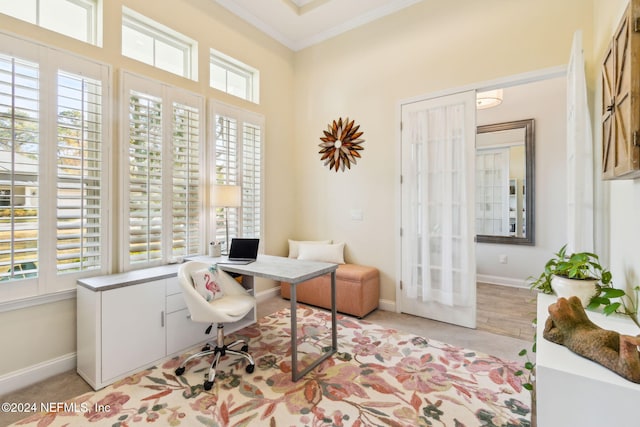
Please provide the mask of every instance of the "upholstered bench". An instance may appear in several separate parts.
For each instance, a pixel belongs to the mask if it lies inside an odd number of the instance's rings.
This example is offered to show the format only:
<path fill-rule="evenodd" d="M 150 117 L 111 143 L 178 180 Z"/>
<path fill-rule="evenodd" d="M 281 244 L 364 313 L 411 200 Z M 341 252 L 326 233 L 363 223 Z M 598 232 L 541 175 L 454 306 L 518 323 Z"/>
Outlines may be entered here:
<path fill-rule="evenodd" d="M 380 294 L 379 275 L 378 269 L 371 267 L 353 264 L 340 264 L 336 272 L 336 304 L 338 312 L 349 314 L 360 318 L 365 316 L 377 308 Z M 330 309 L 331 307 L 330 274 L 299 283 L 296 288 L 296 298 L 298 302 Z M 281 282 L 281 294 L 283 298 L 290 299 L 290 283 Z"/>

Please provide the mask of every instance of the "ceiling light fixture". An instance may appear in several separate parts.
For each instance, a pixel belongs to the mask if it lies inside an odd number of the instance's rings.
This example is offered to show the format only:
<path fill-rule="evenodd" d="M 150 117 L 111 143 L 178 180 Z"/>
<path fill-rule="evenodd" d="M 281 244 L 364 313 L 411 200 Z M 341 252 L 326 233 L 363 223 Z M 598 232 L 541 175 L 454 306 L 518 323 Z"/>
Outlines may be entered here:
<path fill-rule="evenodd" d="M 484 109 L 493 107 L 497 106 L 501 104 L 503 100 L 503 89 L 496 89 L 477 93 L 477 109 Z"/>

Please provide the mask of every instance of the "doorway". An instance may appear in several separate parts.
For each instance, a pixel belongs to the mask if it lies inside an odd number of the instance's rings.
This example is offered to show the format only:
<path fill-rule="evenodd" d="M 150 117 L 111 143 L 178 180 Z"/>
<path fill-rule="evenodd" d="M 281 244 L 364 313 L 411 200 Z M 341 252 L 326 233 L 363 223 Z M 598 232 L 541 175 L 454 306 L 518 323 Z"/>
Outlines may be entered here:
<path fill-rule="evenodd" d="M 469 296 L 474 301 L 466 300 L 467 307 L 461 307 L 456 303 L 443 303 L 436 309 L 408 286 L 419 274 L 423 278 L 426 272 L 419 263 L 415 262 L 413 251 L 421 255 L 431 249 L 422 238 L 412 238 L 411 228 L 406 226 L 412 220 L 409 214 L 419 212 L 411 205 L 406 174 L 415 173 L 407 165 L 411 164 L 411 150 L 407 151 L 405 143 L 411 139 L 410 131 L 411 127 L 407 122 L 410 113 L 414 114 L 421 109 L 425 111 L 453 95 L 439 96 L 401 104 L 402 129 L 401 134 L 401 166 L 402 176 L 400 210 L 402 236 L 400 240 L 400 272 L 401 283 L 397 290 L 398 295 L 397 302 L 399 311 L 433 319 L 475 328 L 476 281 L 527 288 L 526 278 L 538 273 L 550 251 L 556 250 L 557 242 L 564 240 L 566 222 L 565 191 L 558 187 L 558 182 L 564 182 L 566 158 L 564 142 L 566 138 L 566 69 L 556 68 L 531 75 L 518 76 L 496 83 L 495 87 L 502 87 L 504 91 L 503 105 L 476 115 L 475 106 L 469 117 L 474 118 L 466 125 L 475 131 L 477 125 L 531 118 L 537 118 L 536 135 L 539 141 L 535 155 L 539 165 L 535 186 L 538 190 L 535 215 L 539 218 L 538 225 L 542 228 L 535 233 L 544 236 L 533 246 L 498 244 L 474 243 L 475 229 L 467 236 L 474 257 L 466 265 L 473 265 L 472 284 Z M 474 183 L 472 179 L 468 197 L 469 201 L 475 197 Z M 518 102 L 513 94 L 518 92 L 529 93 Z M 545 210 L 545 206 L 554 206 L 553 210 Z M 468 223 L 474 223 L 473 214 Z M 419 240 L 421 246 L 414 251 Z M 470 92 L 475 100 L 475 90 Z M 469 156 L 475 156 L 475 150 Z M 549 88 L 543 90 L 546 84 Z"/>

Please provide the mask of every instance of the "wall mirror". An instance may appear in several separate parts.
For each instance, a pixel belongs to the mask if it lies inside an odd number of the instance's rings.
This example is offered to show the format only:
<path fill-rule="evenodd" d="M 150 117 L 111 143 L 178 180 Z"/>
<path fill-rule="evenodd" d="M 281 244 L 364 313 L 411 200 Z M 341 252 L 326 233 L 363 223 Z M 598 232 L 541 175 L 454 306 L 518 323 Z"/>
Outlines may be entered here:
<path fill-rule="evenodd" d="M 476 138 L 476 206 L 475 213 L 477 242 L 490 243 L 534 245 L 535 212 L 534 199 L 534 119 L 523 120 L 478 126 Z"/>

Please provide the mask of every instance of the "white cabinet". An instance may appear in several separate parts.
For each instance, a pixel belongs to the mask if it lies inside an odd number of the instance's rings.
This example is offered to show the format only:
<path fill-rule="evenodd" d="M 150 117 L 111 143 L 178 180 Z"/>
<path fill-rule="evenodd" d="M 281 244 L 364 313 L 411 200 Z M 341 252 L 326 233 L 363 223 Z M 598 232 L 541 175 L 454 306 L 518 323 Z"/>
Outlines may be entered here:
<path fill-rule="evenodd" d="M 165 356 L 165 342 L 166 336 L 164 324 L 165 297 L 165 279 L 102 292 L 101 322 L 102 326 L 102 378 L 106 380 L 120 376 L 128 372 L 133 368 L 143 367 Z"/>
<path fill-rule="evenodd" d="M 211 335 L 204 335 L 208 324 L 192 322 L 181 291 L 177 277 L 178 265 L 170 265 L 125 273 L 78 280 L 77 297 L 77 371 L 93 388 L 97 390 L 139 370 L 152 366 L 162 359 L 185 351 L 206 341 L 216 341 L 215 324 Z M 256 322 L 256 314 L 254 309 L 242 321 L 225 325 L 225 333 L 230 333 Z M 253 281 L 251 277 L 244 277 L 243 284 L 249 292 L 253 292 Z"/>
<path fill-rule="evenodd" d="M 640 385 L 627 380 L 608 369 L 592 361 L 575 354 L 565 347 L 548 341 L 543 338 L 544 325 L 548 315 L 547 307 L 558 299 L 554 296 L 539 294 L 537 316 L 536 390 L 537 402 L 537 427 L 565 427 L 570 426 L 591 427 L 614 426 L 638 426 L 638 414 L 637 405 L 640 400 Z M 589 318 L 600 327 L 632 335 L 637 335 L 637 328 L 629 319 L 617 317 L 607 317 L 601 314 L 587 311 Z"/>

